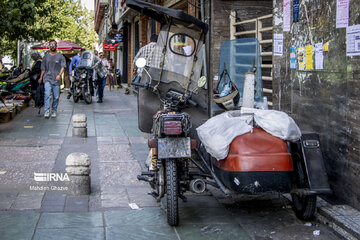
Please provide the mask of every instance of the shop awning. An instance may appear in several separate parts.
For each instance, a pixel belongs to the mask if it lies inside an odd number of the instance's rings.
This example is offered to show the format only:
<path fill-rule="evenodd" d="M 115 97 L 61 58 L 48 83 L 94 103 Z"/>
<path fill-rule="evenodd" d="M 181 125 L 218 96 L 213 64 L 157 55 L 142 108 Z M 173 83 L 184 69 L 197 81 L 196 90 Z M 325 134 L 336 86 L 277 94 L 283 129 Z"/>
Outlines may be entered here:
<path fill-rule="evenodd" d="M 74 43 L 66 41 L 60 40 L 56 40 L 57 42 L 57 50 L 63 50 L 68 51 L 77 50 L 81 50 L 82 48 L 82 47 Z M 32 46 L 31 49 L 36 50 L 44 50 L 49 49 L 49 42 L 46 42 L 44 43 Z"/>

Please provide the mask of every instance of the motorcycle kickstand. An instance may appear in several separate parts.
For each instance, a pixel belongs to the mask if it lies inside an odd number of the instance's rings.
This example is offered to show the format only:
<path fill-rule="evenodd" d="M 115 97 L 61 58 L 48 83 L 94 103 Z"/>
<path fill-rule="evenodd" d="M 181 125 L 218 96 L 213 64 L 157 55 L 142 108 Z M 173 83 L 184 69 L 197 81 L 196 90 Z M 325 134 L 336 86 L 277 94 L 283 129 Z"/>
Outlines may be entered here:
<path fill-rule="evenodd" d="M 160 202 L 160 198 L 158 194 L 158 192 L 157 194 L 154 190 L 153 192 L 150 192 L 147 194 L 153 197 L 154 197 L 157 202 Z"/>
<path fill-rule="evenodd" d="M 187 197 L 182 194 L 178 194 L 180 195 L 178 196 L 183 202 L 187 202 Z"/>

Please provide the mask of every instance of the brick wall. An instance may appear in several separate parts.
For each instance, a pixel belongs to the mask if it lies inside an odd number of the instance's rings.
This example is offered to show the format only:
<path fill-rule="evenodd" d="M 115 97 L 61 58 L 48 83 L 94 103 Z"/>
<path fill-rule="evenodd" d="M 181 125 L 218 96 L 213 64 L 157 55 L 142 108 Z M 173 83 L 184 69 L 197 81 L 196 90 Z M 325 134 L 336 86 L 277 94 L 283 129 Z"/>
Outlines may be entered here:
<path fill-rule="evenodd" d="M 212 80 L 214 75 L 217 75 L 218 69 L 220 49 L 221 43 L 230 39 L 230 23 L 229 18 L 231 9 L 237 11 L 236 17 L 241 21 L 254 18 L 272 13 L 272 0 L 254 1 L 246 1 L 240 0 L 234 1 L 212 0 L 211 11 L 211 37 L 210 35 L 211 47 L 210 60 L 211 64 L 210 69 L 210 77 Z"/>
<path fill-rule="evenodd" d="M 319 132 L 321 139 L 322 149 L 325 159 L 331 186 L 334 192 L 334 199 L 339 200 L 360 208 L 360 150 L 359 146 L 360 124 L 359 89 L 360 65 L 359 56 L 351 57 L 346 57 L 346 28 L 336 28 L 336 0 L 323 1 L 318 0 L 309 2 L 301 1 L 299 22 L 292 24 L 290 32 L 282 32 L 282 21 L 273 21 L 279 24 L 274 25 L 274 33 L 284 33 L 284 52 L 282 57 L 278 56 L 273 57 L 274 68 L 273 95 L 274 108 L 288 112 L 296 121 L 302 130 Z M 310 45 L 314 46 L 318 42 L 329 43 L 329 51 L 324 52 L 324 70 L 309 70 L 290 69 L 289 59 L 290 54 L 289 50 L 290 46 L 303 47 Z M 351 0 L 350 4 L 349 25 L 360 24 L 359 14 L 360 8 L 360 0 Z M 283 10 L 283 0 L 274 0 L 274 19 L 281 19 Z M 313 64 L 315 69 L 315 57 L 313 53 Z"/>

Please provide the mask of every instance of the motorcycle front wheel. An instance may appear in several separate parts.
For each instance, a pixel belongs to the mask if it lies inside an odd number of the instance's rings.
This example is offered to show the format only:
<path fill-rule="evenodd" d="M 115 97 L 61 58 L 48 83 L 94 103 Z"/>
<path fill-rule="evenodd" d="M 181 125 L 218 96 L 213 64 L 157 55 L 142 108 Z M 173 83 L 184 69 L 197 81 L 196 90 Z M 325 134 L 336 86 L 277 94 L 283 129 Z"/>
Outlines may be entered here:
<path fill-rule="evenodd" d="M 74 103 L 77 103 L 79 100 L 79 96 L 77 96 L 73 94 L 73 99 Z"/>
<path fill-rule="evenodd" d="M 179 219 L 178 198 L 178 182 L 177 169 L 176 160 L 174 159 L 166 159 L 166 189 L 167 217 L 167 221 L 170 226 L 177 226 L 179 223 Z"/>
<path fill-rule="evenodd" d="M 88 88 L 83 87 L 82 90 L 82 95 L 84 100 L 87 104 L 91 104 L 92 102 L 92 96 L 87 89 Z"/>

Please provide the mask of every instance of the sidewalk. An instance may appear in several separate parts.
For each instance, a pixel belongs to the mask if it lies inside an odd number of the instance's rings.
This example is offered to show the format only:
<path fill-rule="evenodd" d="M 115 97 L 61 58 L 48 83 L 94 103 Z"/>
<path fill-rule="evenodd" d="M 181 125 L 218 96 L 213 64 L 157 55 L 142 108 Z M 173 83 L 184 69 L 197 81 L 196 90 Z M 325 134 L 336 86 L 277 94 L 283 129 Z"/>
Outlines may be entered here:
<path fill-rule="evenodd" d="M 109 92 L 107 86 L 103 104 L 93 103 L 87 106 L 83 101 L 76 104 L 66 98 L 66 94 L 61 94 L 57 119 L 45 119 L 37 114 L 37 109 L 29 107 L 9 123 L 0 125 L 0 239 L 53 239 L 55 235 L 57 239 L 166 239 L 236 239 L 250 239 L 249 235 L 232 218 L 231 214 L 211 196 L 189 196 L 189 203 L 181 203 L 181 227 L 174 228 L 167 225 L 165 211 L 153 198 L 147 194 L 150 190 L 148 184 L 138 181 L 136 177 L 141 171 L 148 153 L 147 143 L 143 133 L 137 129 L 137 104 L 135 95 L 125 95 L 122 90 Z M 85 152 L 91 157 L 91 184 L 92 192 L 90 196 L 68 196 L 64 193 L 53 191 L 42 192 L 38 191 L 29 191 L 29 186 L 34 183 L 33 172 L 49 172 L 60 173 L 65 172 L 65 159 L 71 152 Z M 71 116 L 77 113 L 87 114 L 88 135 L 87 139 L 72 138 Z M 128 203 L 136 203 L 142 210 L 132 210 Z"/>
<path fill-rule="evenodd" d="M 314 239 L 333 240 L 340 239 L 327 228 L 326 223 L 322 224 L 312 221 L 310 226 L 296 218 L 287 199 L 280 195 L 270 196 L 235 196 L 227 198 L 220 194 L 196 196 L 189 194 L 187 203 L 180 202 L 180 227 L 171 227 L 167 225 L 164 207 L 147 194 L 151 190 L 147 183 L 137 181 L 136 177 L 144 167 L 144 163 L 148 153 L 147 143 L 143 133 L 137 129 L 137 101 L 135 95 L 125 95 L 123 90 L 109 92 L 106 86 L 104 101 L 101 105 L 95 102 L 89 105 L 81 101 L 76 104 L 66 98 L 66 94 L 61 94 L 57 119 L 45 119 L 37 114 L 37 109 L 29 107 L 8 124 L 0 124 L 0 239 L 28 240 L 51 239 L 107 239 L 232 239 L 254 240 L 275 239 Z M 47 172 L 61 173 L 65 172 L 65 159 L 71 152 L 85 152 L 91 157 L 91 195 L 70 196 L 58 191 L 29 191 L 29 186 L 34 184 L 34 172 Z M 87 117 L 88 139 L 72 138 L 71 116 L 77 113 L 85 113 Z M 141 210 L 133 210 L 128 203 L 135 203 Z M 321 230 L 320 236 L 312 235 L 315 230 Z"/>

